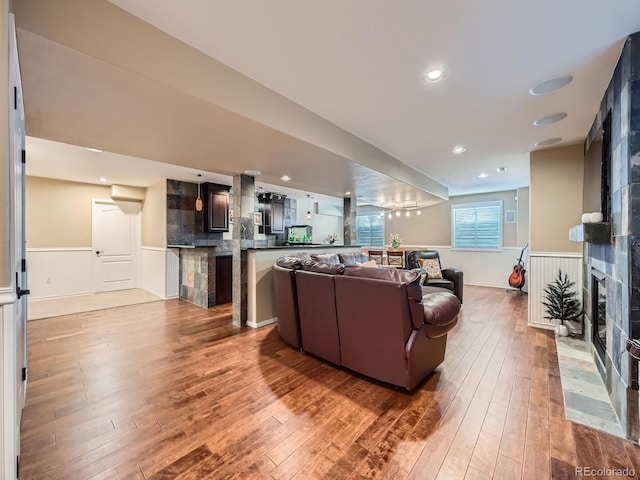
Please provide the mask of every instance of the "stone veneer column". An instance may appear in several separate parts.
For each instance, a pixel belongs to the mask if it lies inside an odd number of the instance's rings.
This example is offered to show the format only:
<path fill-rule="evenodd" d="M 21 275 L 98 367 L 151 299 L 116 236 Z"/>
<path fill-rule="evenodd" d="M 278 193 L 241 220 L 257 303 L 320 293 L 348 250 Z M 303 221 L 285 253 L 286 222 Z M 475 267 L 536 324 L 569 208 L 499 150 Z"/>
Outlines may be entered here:
<path fill-rule="evenodd" d="M 344 245 L 357 245 L 357 206 L 355 198 L 344 198 L 343 202 L 344 208 L 343 220 L 344 236 Z"/>
<path fill-rule="evenodd" d="M 255 177 L 247 175 L 240 174 L 233 176 L 233 208 L 234 212 L 232 236 L 233 246 L 233 291 L 232 295 L 233 303 L 233 312 L 232 321 L 234 325 L 246 325 L 247 319 L 247 260 L 246 249 L 255 247 L 254 232 L 254 213 L 256 200 L 255 191 Z"/>
<path fill-rule="evenodd" d="M 585 334 L 587 341 L 592 342 L 592 268 L 606 275 L 606 314 L 607 328 L 606 351 L 603 365 L 593 347 L 592 352 L 626 436 L 637 442 L 640 436 L 639 393 L 640 386 L 638 362 L 629 356 L 626 350 L 626 340 L 640 338 L 640 32 L 628 37 L 613 75 L 586 141 L 586 150 L 599 132 L 610 111 L 611 130 L 609 152 L 611 171 L 611 191 L 610 195 L 612 234 L 611 243 L 602 244 L 592 243 L 585 244 L 585 263 L 583 296 L 585 312 Z"/>

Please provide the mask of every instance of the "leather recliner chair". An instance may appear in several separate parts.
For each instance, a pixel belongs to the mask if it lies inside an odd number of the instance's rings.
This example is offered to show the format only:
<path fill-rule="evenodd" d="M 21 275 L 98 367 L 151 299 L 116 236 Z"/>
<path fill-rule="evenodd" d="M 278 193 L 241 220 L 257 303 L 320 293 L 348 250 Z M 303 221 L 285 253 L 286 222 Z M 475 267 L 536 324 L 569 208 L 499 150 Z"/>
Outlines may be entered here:
<path fill-rule="evenodd" d="M 442 268 L 438 251 L 434 250 L 413 250 L 409 251 L 405 251 L 405 268 L 411 270 L 421 269 L 419 262 L 420 259 L 437 259 L 439 265 L 442 273 L 442 279 L 429 278 L 427 274 L 422 285 L 433 287 L 445 288 L 451 291 L 457 296 L 461 303 L 463 303 L 463 274 L 462 270 L 455 268 Z"/>

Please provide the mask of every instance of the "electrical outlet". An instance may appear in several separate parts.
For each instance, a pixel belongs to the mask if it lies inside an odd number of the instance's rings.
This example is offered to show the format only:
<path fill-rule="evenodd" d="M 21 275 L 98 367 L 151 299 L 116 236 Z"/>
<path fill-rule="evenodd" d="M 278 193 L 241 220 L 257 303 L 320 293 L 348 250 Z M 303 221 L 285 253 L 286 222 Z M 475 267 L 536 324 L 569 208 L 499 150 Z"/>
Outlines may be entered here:
<path fill-rule="evenodd" d="M 46 280 L 46 284 L 50 284 L 52 283 L 52 279 L 51 277 L 47 277 Z"/>

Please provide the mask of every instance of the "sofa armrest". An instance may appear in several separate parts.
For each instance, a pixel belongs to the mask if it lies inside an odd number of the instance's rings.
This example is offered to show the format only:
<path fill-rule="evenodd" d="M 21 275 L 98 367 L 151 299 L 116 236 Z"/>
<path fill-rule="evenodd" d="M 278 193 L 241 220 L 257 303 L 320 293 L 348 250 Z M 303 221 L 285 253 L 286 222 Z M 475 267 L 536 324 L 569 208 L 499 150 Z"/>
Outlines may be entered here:
<path fill-rule="evenodd" d="M 436 338 L 444 335 L 456 325 L 461 306 L 460 302 L 456 296 L 449 292 L 436 292 L 427 294 L 423 298 L 424 320 L 425 334 L 430 338 Z"/>
<path fill-rule="evenodd" d="M 457 268 L 446 268 L 441 270 L 442 272 L 443 278 L 454 282 L 459 280 L 462 281 L 463 277 L 463 271 Z"/>
<path fill-rule="evenodd" d="M 421 277 L 421 279 L 422 279 L 420 283 L 422 286 L 426 286 L 428 282 L 428 273 L 426 270 L 419 268 L 415 268 L 411 269 L 408 269 L 413 272 L 417 272 Z"/>
<path fill-rule="evenodd" d="M 459 269 L 455 268 L 447 268 L 442 270 L 443 278 L 448 280 L 452 282 L 454 286 L 454 294 L 457 296 L 461 303 L 463 302 L 463 271 Z"/>

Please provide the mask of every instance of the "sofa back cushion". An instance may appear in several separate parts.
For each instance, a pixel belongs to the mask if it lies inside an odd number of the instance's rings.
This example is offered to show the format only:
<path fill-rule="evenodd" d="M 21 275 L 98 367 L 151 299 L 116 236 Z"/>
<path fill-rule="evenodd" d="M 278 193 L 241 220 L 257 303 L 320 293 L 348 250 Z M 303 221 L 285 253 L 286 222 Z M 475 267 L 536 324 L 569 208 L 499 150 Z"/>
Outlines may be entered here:
<path fill-rule="evenodd" d="M 297 270 L 302 268 L 303 262 L 303 258 L 296 256 L 281 256 L 276 261 L 276 265 L 279 267 L 291 270 Z"/>
<path fill-rule="evenodd" d="M 339 254 L 340 263 L 342 263 L 346 266 L 351 265 L 356 265 L 356 263 L 365 263 L 369 261 L 369 257 L 367 253 L 363 252 L 353 252 L 349 253 L 343 253 Z"/>
<path fill-rule="evenodd" d="M 311 254 L 312 259 L 317 261 L 321 263 L 332 264 L 341 264 L 338 254 L 334 253 L 327 253 L 325 254 Z"/>
<path fill-rule="evenodd" d="M 296 270 L 291 268 L 282 267 L 275 265 L 272 268 L 275 291 L 275 303 L 278 319 L 278 331 L 282 339 L 297 349 L 302 347 L 299 322 L 298 298 L 296 286 Z"/>
<path fill-rule="evenodd" d="M 342 275 L 344 271 L 345 266 L 339 263 L 337 264 L 325 263 L 315 260 L 310 260 L 302 262 L 302 270 L 316 273 L 320 273 L 332 275 Z"/>
<path fill-rule="evenodd" d="M 380 280 L 403 284 L 406 286 L 406 294 L 409 305 L 411 321 L 415 329 L 420 327 L 424 320 L 424 310 L 422 304 L 422 289 L 420 283 L 420 275 L 418 272 L 399 269 L 385 268 L 372 268 L 357 266 L 345 266 L 344 273 L 345 276 L 354 276 Z"/>
<path fill-rule="evenodd" d="M 411 322 L 405 284 L 372 278 L 359 277 L 347 274 L 340 276 L 334 276 L 337 314 L 342 363 L 345 367 L 360 373 L 397 385 L 406 374 L 406 344 L 414 330 Z M 372 268 L 360 267 L 346 267 L 346 270 L 357 268 L 376 270 Z"/>
<path fill-rule="evenodd" d="M 328 275 L 310 270 L 298 270 L 296 274 L 301 339 L 303 348 L 307 351 L 324 359 L 339 365 L 341 364 L 340 342 L 338 331 L 338 323 L 335 299 L 334 279 L 342 276 Z M 337 266 L 318 263 L 319 268 L 330 268 Z"/>

